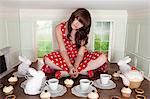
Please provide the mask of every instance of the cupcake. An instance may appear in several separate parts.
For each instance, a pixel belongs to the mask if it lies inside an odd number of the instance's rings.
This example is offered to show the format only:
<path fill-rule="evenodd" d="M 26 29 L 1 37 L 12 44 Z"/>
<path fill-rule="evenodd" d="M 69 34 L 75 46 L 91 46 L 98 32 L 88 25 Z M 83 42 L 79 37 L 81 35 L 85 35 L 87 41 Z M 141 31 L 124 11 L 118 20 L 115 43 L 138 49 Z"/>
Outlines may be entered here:
<path fill-rule="evenodd" d="M 11 85 L 15 85 L 18 80 L 18 78 L 13 75 L 13 76 L 8 79 L 8 80 Z"/>
<path fill-rule="evenodd" d="M 5 86 L 3 89 L 3 91 L 5 94 L 6 95 L 12 94 L 13 92 L 13 88 L 14 90 L 13 86 L 9 85 L 10 86 Z"/>
<path fill-rule="evenodd" d="M 125 97 L 130 97 L 132 90 L 131 89 L 127 87 L 123 87 L 121 90 L 122 96 Z"/>
<path fill-rule="evenodd" d="M 9 95 L 4 98 L 6 99 L 16 99 L 16 96 L 14 95 Z"/>
<path fill-rule="evenodd" d="M 98 99 L 99 97 L 98 93 L 94 90 L 88 94 L 88 98 L 91 99 Z"/>
<path fill-rule="evenodd" d="M 131 71 L 127 72 L 124 74 L 127 79 L 129 80 L 130 84 L 129 83 L 129 88 L 134 89 L 139 88 L 141 84 L 144 79 L 144 75 L 143 77 L 144 74 L 141 72 L 137 70 L 129 70 Z"/>
<path fill-rule="evenodd" d="M 74 83 L 75 82 L 71 79 L 66 79 L 64 82 L 64 83 L 66 86 L 67 87 L 72 87 L 72 86 Z"/>
<path fill-rule="evenodd" d="M 120 76 L 120 75 L 117 71 L 113 73 L 113 78 L 114 80 L 118 80 Z"/>
<path fill-rule="evenodd" d="M 41 92 L 40 97 L 42 99 L 50 99 L 51 95 L 49 91 L 47 90 L 45 90 Z"/>

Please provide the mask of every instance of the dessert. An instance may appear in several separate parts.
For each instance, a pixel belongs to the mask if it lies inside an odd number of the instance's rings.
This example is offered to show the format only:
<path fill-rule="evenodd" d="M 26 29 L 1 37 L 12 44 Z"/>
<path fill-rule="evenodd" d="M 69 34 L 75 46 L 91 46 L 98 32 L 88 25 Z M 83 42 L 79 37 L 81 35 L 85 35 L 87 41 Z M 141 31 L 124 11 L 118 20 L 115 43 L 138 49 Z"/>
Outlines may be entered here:
<path fill-rule="evenodd" d="M 14 95 L 9 95 L 4 98 L 6 99 L 16 99 L 16 96 Z"/>
<path fill-rule="evenodd" d="M 88 98 L 91 99 L 98 99 L 99 97 L 98 93 L 94 90 L 88 94 Z"/>
<path fill-rule="evenodd" d="M 41 92 L 40 97 L 42 99 L 50 99 L 51 95 L 49 91 L 47 90 L 45 90 Z"/>
<path fill-rule="evenodd" d="M 117 71 L 113 73 L 113 78 L 114 80 L 118 80 L 120 76 L 120 75 Z"/>
<path fill-rule="evenodd" d="M 74 83 L 75 82 L 71 79 L 66 79 L 64 82 L 64 83 L 66 86 L 67 87 L 72 87 L 72 86 Z"/>
<path fill-rule="evenodd" d="M 132 89 L 139 88 L 141 84 L 144 79 L 144 75 L 143 77 L 144 74 L 141 72 L 137 70 L 131 70 L 127 72 L 122 75 L 119 76 L 123 79 L 123 82 L 125 86 L 130 86 L 128 87 Z M 128 84 L 128 82 L 129 82 L 129 83 Z"/>
<path fill-rule="evenodd" d="M 143 94 L 144 92 L 144 90 L 139 88 L 134 90 L 136 91 L 135 92 L 138 94 Z"/>
<path fill-rule="evenodd" d="M 8 80 L 11 85 L 15 85 L 18 80 L 18 78 L 13 75 L 13 76 L 8 79 Z"/>
<path fill-rule="evenodd" d="M 130 97 L 132 90 L 131 89 L 127 87 L 123 87 L 121 90 L 122 96 L 125 97 Z"/>
<path fill-rule="evenodd" d="M 14 90 L 13 86 L 9 85 L 10 86 L 5 86 L 3 89 L 3 91 L 5 94 L 6 95 L 12 94 L 13 92 L 13 88 Z"/>
<path fill-rule="evenodd" d="M 143 95 L 137 94 L 136 97 L 136 99 L 145 99 L 147 98 Z"/>

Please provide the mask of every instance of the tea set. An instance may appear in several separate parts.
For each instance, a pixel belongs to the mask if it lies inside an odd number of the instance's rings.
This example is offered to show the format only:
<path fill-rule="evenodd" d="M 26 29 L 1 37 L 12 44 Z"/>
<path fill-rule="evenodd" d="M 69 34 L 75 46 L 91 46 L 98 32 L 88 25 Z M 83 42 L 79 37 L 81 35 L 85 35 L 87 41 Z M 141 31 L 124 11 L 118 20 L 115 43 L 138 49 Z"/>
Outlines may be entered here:
<path fill-rule="evenodd" d="M 87 97 L 88 94 L 94 90 L 95 91 L 97 91 L 95 87 L 93 86 L 91 85 L 93 85 L 93 81 L 91 81 L 87 79 L 82 79 L 78 82 L 80 82 L 80 84 L 75 86 L 71 89 L 72 94 L 73 94 L 80 97 Z"/>
<path fill-rule="evenodd" d="M 27 75 L 25 75 L 26 80 L 25 81 L 21 83 L 21 88 L 23 88 L 25 93 L 25 94 L 32 95 L 36 95 L 41 93 L 45 90 L 46 90 L 50 93 L 51 97 L 56 97 L 64 95 L 67 91 L 67 90 L 66 86 L 59 84 L 59 80 L 55 78 L 53 78 L 46 80 L 46 78 L 45 74 L 41 71 L 36 71 L 35 69 L 31 68 L 29 68 L 28 72 L 29 72 L 32 77 L 31 77 Z M 111 75 L 107 74 L 100 74 L 100 79 L 94 80 L 96 81 L 91 81 L 88 79 L 80 79 L 79 83 L 81 84 L 75 86 L 72 88 L 71 89 L 72 94 L 73 94 L 79 97 L 87 97 L 89 93 L 94 92 L 92 91 L 97 92 L 97 89 L 95 88 L 107 89 L 111 89 L 116 87 L 116 84 L 110 79 L 112 78 Z"/>
<path fill-rule="evenodd" d="M 116 87 L 116 84 L 111 80 L 112 76 L 108 74 L 100 74 L 100 79 L 95 80 L 93 85 L 98 88 L 103 89 L 112 89 Z"/>
<path fill-rule="evenodd" d="M 67 88 L 64 86 L 60 84 L 59 85 L 59 80 L 55 78 L 51 78 L 53 79 L 46 80 L 45 85 L 46 83 L 46 87 L 48 87 L 48 91 L 51 93 L 51 97 L 54 97 L 61 96 L 67 92 Z"/>
<path fill-rule="evenodd" d="M 75 82 L 71 79 L 67 79 L 63 82 L 66 86 L 59 84 L 59 80 L 55 78 L 53 78 L 46 80 L 46 76 L 45 76 L 44 72 L 35 70 L 34 68 L 29 67 L 29 66 L 31 63 L 32 62 L 25 57 L 19 56 L 20 61 L 22 61 L 23 62 L 19 65 L 18 70 L 14 75 L 18 76 L 19 77 L 24 77 L 27 79 L 23 82 L 22 82 L 20 86 L 24 89 L 25 94 L 31 95 L 35 95 L 40 94 L 41 97 L 43 97 L 45 92 L 48 96 L 49 97 L 56 97 L 64 95 L 67 91 L 67 86 L 68 84 L 71 88 L 72 86 L 71 90 L 72 94 L 79 97 L 89 97 L 94 95 L 95 97 L 99 97 L 98 93 L 96 88 L 105 89 L 112 89 L 116 87 L 116 84 L 111 80 L 112 78 L 112 76 L 108 74 L 100 74 L 100 78 L 96 80 L 92 81 L 88 79 L 80 79 L 79 83 L 80 84 L 72 87 L 73 83 Z M 143 74 L 137 70 L 132 70 L 132 69 L 127 63 L 131 61 L 132 60 L 128 57 L 125 57 L 125 58 L 119 61 L 118 63 L 120 71 L 118 72 L 117 73 L 118 77 L 120 77 L 123 79 L 123 83 L 126 87 L 127 86 L 132 89 L 137 88 L 138 88 L 143 80 Z M 137 87 L 134 83 L 134 82 L 137 84 L 138 81 L 139 83 Z"/>

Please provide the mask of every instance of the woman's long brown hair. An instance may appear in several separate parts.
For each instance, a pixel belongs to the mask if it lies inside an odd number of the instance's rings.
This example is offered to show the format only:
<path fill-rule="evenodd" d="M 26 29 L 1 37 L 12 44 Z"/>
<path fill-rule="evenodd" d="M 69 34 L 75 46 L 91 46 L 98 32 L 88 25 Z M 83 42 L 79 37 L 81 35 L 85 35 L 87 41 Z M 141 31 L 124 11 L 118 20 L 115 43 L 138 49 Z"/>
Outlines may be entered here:
<path fill-rule="evenodd" d="M 67 38 L 70 40 L 71 33 L 72 29 L 71 25 L 75 18 L 76 18 L 80 21 L 78 22 L 81 22 L 83 25 L 84 26 L 77 30 L 77 31 L 75 35 L 75 41 L 78 49 L 79 48 L 81 47 L 81 41 L 83 41 L 86 43 L 84 44 L 85 46 L 88 42 L 88 35 L 90 31 L 91 23 L 91 16 L 89 12 L 89 11 L 84 8 L 79 8 L 71 14 L 71 16 L 68 21 L 68 33 Z"/>

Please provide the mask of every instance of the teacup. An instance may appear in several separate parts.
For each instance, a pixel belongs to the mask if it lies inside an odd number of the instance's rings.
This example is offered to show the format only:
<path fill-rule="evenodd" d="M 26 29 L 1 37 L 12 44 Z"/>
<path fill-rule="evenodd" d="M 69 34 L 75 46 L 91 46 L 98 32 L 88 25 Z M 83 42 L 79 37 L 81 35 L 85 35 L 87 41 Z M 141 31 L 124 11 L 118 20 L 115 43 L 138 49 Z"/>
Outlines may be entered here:
<path fill-rule="evenodd" d="M 104 84 L 108 84 L 109 80 L 113 77 L 111 75 L 107 74 L 100 74 L 101 83 Z"/>
<path fill-rule="evenodd" d="M 53 79 L 46 80 L 45 84 L 49 86 L 51 90 L 57 90 L 58 86 L 59 80 L 55 78 L 51 78 Z"/>
<path fill-rule="evenodd" d="M 80 82 L 80 88 L 83 92 L 84 91 L 88 90 L 89 86 L 93 84 L 93 81 L 91 81 L 87 79 L 81 79 Z"/>

